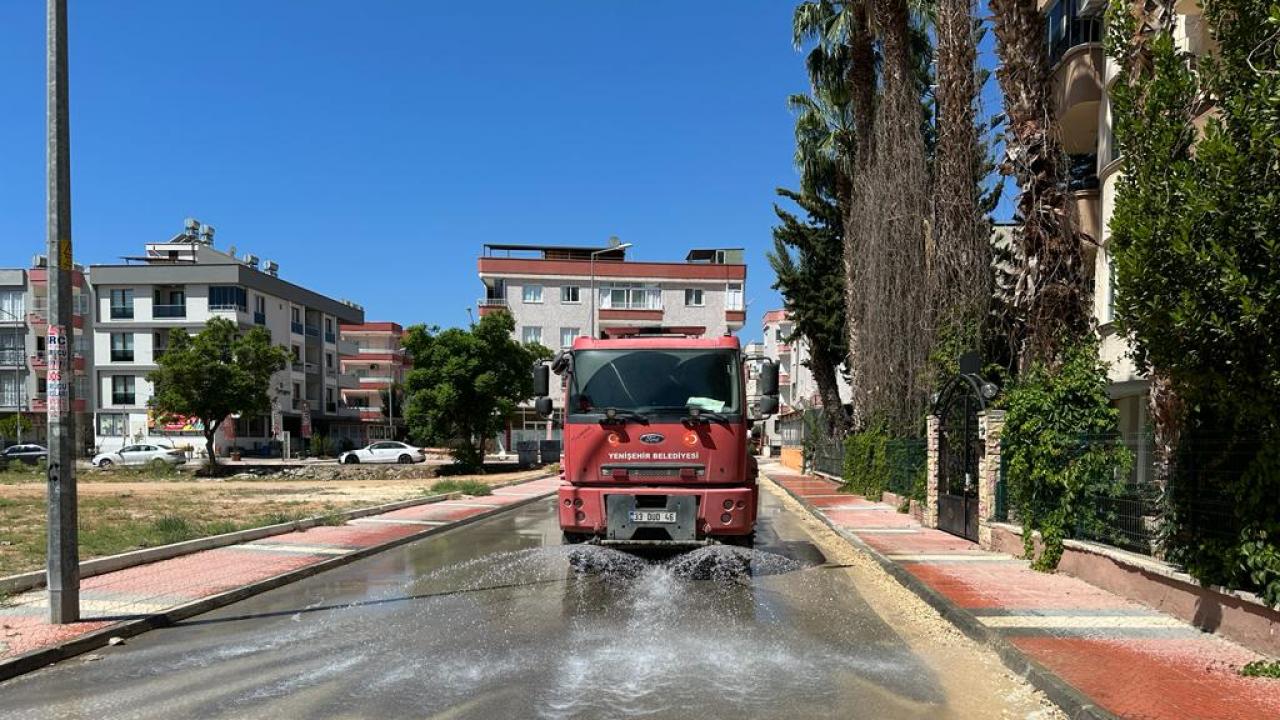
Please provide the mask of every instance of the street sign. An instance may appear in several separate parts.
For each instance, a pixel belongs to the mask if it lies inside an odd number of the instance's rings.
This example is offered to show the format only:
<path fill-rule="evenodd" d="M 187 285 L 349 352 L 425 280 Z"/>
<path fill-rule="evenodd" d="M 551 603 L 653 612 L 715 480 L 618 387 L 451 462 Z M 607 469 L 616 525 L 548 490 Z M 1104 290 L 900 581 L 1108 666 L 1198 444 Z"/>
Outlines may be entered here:
<path fill-rule="evenodd" d="M 67 383 L 62 377 L 62 372 L 66 365 L 66 339 L 62 332 L 62 328 L 55 324 L 49 324 L 47 331 L 46 354 L 47 363 L 46 384 L 46 402 L 48 415 L 52 417 L 64 412 L 69 405 L 67 395 Z"/>

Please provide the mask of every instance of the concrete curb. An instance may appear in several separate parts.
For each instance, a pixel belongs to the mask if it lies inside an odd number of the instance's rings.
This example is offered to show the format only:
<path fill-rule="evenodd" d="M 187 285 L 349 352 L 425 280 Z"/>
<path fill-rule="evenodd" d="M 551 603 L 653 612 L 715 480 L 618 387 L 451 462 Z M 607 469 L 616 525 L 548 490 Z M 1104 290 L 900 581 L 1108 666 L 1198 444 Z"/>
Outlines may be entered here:
<path fill-rule="evenodd" d="M 1117 716 L 1095 705 L 1091 698 L 1075 688 L 1018 649 L 997 632 L 985 626 L 970 612 L 956 605 L 930 587 L 903 567 L 831 521 L 827 516 L 803 498 L 762 472 L 768 481 L 800 503 L 808 512 L 857 549 L 870 557 L 892 577 L 919 597 L 969 638 L 992 647 L 1006 667 L 1041 691 L 1073 720 L 1120 720 Z"/>
<path fill-rule="evenodd" d="M 159 612 L 116 623 L 50 647 L 33 650 L 0 663 L 0 682 L 107 645 L 111 637 L 132 637 L 154 629 L 168 626 L 188 618 L 371 556 L 392 548 L 435 535 L 444 533 L 550 497 L 557 491 L 553 491 L 533 496 L 441 526 L 425 528 L 413 534 L 330 558 L 268 578 Z M 520 481 L 527 482 L 546 478 L 545 476 Z"/>

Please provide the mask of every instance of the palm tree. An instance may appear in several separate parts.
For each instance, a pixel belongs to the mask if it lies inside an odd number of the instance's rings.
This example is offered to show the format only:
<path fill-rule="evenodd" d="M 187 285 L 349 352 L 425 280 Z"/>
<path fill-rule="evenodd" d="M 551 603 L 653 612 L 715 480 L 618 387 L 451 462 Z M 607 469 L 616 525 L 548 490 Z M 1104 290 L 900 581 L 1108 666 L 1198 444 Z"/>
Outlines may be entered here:
<path fill-rule="evenodd" d="M 974 23 L 972 0 L 938 0 L 935 24 L 937 67 L 936 99 L 937 105 L 936 144 L 933 162 L 933 207 L 932 252 L 927 258 L 930 277 L 931 315 L 935 333 L 959 333 L 962 346 L 975 349 L 979 340 L 979 325 L 987 311 L 991 294 L 991 254 L 988 233 L 979 207 L 982 161 L 979 130 L 975 120 L 978 79 L 976 72 L 977 30 Z"/>
<path fill-rule="evenodd" d="M 856 389 L 860 386 L 858 353 L 860 334 L 856 269 L 860 221 L 856 214 L 854 171 L 867 165 L 870 159 L 873 139 L 873 121 L 876 93 L 876 59 L 866 0 L 809 0 L 798 5 L 793 16 L 793 41 L 797 49 L 815 42 L 806 62 L 816 97 L 834 100 L 834 95 L 840 95 L 853 131 L 853 146 L 832 143 L 843 172 L 837 180 L 837 197 L 842 219 L 844 282 L 848 363 L 851 383 L 855 389 L 852 418 L 853 428 L 860 426 L 863 414 Z"/>
<path fill-rule="evenodd" d="M 1053 109 L 1049 94 L 1049 76 L 1044 23 L 1036 8 L 1036 0 L 990 0 L 999 66 L 996 73 L 1003 94 L 1006 119 L 1004 174 L 1015 176 L 1018 186 L 1014 238 L 1020 262 L 1016 272 L 1014 302 L 1018 315 L 1019 364 L 1025 369 L 1033 360 L 1056 364 L 1066 344 L 1089 330 L 1089 316 L 1085 306 L 1088 292 L 1080 235 L 1072 225 L 1063 184 L 1062 149 L 1052 120 Z"/>
<path fill-rule="evenodd" d="M 840 84 L 813 87 L 813 95 L 792 95 L 787 102 L 796 115 L 795 133 L 796 143 L 795 163 L 801 174 L 800 193 L 779 189 L 778 194 L 795 202 L 808 216 L 803 220 L 775 205 L 781 224 L 774 228 L 775 248 L 767 256 L 777 279 L 774 288 L 782 291 L 792 315 L 794 334 L 803 335 L 809 342 L 808 366 L 813 373 L 824 408 L 828 434 L 843 435 L 850 427 L 840 399 L 837 371 L 847 356 L 842 258 L 845 206 L 850 196 L 852 168 L 850 161 L 855 151 L 857 136 L 849 101 Z"/>

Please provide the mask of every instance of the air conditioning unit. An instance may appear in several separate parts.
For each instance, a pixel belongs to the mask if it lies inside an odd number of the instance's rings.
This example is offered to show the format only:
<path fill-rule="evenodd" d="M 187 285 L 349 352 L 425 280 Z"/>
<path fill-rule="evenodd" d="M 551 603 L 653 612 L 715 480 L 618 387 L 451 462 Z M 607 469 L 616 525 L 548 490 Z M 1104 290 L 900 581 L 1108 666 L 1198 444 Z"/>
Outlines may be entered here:
<path fill-rule="evenodd" d="M 263 267 L 265 272 L 273 276 L 278 276 L 279 266 L 277 262 L 272 260 L 266 260 Z"/>
<path fill-rule="evenodd" d="M 243 263 L 248 266 L 252 268 L 257 269 L 260 261 L 259 257 L 253 254 L 246 254 L 243 258 Z"/>
<path fill-rule="evenodd" d="M 46 255 L 37 254 L 32 257 L 32 268 L 40 268 L 47 267 L 48 263 L 48 259 Z"/>

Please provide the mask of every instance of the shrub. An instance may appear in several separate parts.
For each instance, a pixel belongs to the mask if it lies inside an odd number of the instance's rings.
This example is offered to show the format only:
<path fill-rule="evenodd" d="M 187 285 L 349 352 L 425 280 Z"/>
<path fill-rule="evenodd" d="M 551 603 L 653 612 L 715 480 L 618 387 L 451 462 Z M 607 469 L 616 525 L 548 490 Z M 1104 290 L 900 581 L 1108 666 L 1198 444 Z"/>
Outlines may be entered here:
<path fill-rule="evenodd" d="M 438 482 L 430 488 L 430 494 L 441 494 L 457 492 L 473 496 L 486 496 L 492 494 L 492 489 L 488 484 L 474 480 L 465 480 L 449 479 Z"/>
<path fill-rule="evenodd" d="M 1023 525 L 1025 551 L 1037 570 L 1052 571 L 1061 559 L 1063 539 L 1085 530 L 1097 536 L 1104 528 L 1105 499 L 1116 496 L 1131 465 L 1130 453 L 1115 440 L 1119 411 L 1110 404 L 1105 366 L 1098 359 L 1096 341 L 1087 340 L 1065 350 L 1063 364 L 1055 370 L 1038 363 L 1033 365 L 1005 396 L 1006 417 L 1002 440 L 1002 454 L 1008 466 L 1009 495 Z M 1045 549 L 1039 557 L 1035 557 L 1033 532 L 1041 533 Z"/>

